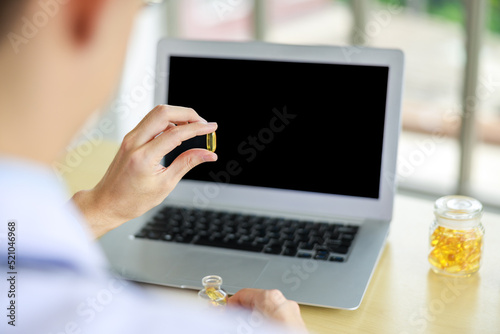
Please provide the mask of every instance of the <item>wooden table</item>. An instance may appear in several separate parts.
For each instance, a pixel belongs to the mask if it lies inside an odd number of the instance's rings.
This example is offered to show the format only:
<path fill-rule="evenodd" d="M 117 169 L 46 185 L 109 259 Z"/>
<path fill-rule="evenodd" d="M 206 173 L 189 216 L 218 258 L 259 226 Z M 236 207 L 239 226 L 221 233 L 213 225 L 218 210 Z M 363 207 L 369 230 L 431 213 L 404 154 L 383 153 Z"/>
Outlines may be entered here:
<path fill-rule="evenodd" d="M 426 258 L 427 252 L 428 229 L 433 217 L 432 211 L 433 201 L 397 194 L 394 217 L 387 244 L 360 308 L 355 311 L 348 311 L 305 306 L 301 306 L 303 317 L 312 333 L 396 333 L 400 334 L 427 333 L 500 333 L 500 252 L 500 214 L 486 211 L 483 221 L 486 231 L 485 245 L 482 266 L 478 273 L 469 278 L 453 278 L 436 275 L 430 269 Z M 76 168 L 66 176 L 71 191 L 92 187 L 97 183 L 112 159 L 117 148 L 116 144 L 101 144 Z M 192 291 L 142 284 L 148 289 L 168 299 L 177 298 L 189 299 L 196 298 L 196 292 Z"/>

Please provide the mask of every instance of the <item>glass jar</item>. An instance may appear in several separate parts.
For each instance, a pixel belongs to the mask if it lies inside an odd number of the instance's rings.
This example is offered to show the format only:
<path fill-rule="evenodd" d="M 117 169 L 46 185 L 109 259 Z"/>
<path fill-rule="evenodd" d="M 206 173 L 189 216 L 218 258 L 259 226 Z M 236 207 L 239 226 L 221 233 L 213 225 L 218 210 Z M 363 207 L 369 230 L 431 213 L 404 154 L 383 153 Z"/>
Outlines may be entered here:
<path fill-rule="evenodd" d="M 475 199 L 463 196 L 446 196 L 438 199 L 435 203 L 434 210 L 435 219 L 431 225 L 429 233 L 430 237 L 429 243 L 430 247 L 429 252 L 428 259 L 434 272 L 447 275 L 456 276 L 467 277 L 479 270 L 483 245 L 483 239 L 485 231 L 481 221 L 483 208 L 481 203 Z"/>
<path fill-rule="evenodd" d="M 222 277 L 214 275 L 210 275 L 203 278 L 202 283 L 204 287 L 203 289 L 199 291 L 198 295 L 202 298 L 210 301 L 212 305 L 217 306 L 225 306 L 227 303 L 228 294 L 221 288 L 222 282 Z"/>

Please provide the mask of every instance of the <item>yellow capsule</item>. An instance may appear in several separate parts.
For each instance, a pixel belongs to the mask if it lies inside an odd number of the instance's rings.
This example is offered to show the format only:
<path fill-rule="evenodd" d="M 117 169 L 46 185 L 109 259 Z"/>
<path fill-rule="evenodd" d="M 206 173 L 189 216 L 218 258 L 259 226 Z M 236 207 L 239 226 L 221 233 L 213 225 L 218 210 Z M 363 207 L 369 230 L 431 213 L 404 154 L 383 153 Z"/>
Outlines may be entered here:
<path fill-rule="evenodd" d="M 218 306 L 222 306 L 227 304 L 227 295 L 224 291 L 215 289 L 216 288 L 207 288 L 206 291 L 207 296 L 208 296 L 214 305 Z"/>
<path fill-rule="evenodd" d="M 480 264 L 483 232 L 479 229 L 474 229 L 470 231 L 458 231 L 440 227 L 435 230 L 430 239 L 431 243 L 431 249 L 428 257 L 429 261 L 434 267 L 451 274 L 463 273 L 465 275 L 469 275 L 477 270 Z"/>
<path fill-rule="evenodd" d="M 207 150 L 212 151 L 210 152 L 215 152 L 216 150 L 217 142 L 216 138 L 216 134 L 214 131 L 213 133 L 207 134 Z"/>

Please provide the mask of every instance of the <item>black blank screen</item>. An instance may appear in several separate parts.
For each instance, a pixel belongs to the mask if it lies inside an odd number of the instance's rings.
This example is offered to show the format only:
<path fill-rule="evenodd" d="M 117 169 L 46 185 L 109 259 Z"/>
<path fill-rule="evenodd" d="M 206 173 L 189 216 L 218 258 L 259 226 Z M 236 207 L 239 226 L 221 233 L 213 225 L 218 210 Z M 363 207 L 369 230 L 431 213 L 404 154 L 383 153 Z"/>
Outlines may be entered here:
<path fill-rule="evenodd" d="M 244 60 L 201 58 L 172 56 L 170 60 L 168 98 L 168 104 L 194 108 L 205 120 L 218 122 L 217 145 L 218 162 L 200 165 L 186 175 L 186 179 L 221 182 L 234 184 L 373 198 L 379 198 L 381 163 L 389 67 Z M 169 165 L 177 155 L 189 148 L 205 146 L 205 138 L 196 138 L 185 143 L 167 155 L 165 165 Z"/>

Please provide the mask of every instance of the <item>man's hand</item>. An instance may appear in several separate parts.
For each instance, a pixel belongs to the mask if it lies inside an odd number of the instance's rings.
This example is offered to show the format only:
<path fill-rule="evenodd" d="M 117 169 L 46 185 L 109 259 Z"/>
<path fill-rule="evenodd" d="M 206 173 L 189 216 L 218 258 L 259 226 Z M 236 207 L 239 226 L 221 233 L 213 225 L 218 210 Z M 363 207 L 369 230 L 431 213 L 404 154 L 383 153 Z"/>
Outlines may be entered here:
<path fill-rule="evenodd" d="M 235 295 L 228 299 L 228 306 L 238 306 L 260 312 L 265 316 L 273 320 L 277 321 L 290 328 L 301 333 L 307 333 L 306 327 L 301 316 L 299 305 L 293 301 L 287 300 L 279 290 L 244 289 L 242 289 L 235 294 Z"/>
<path fill-rule="evenodd" d="M 208 123 L 192 109 L 172 106 L 160 105 L 155 108 L 138 124 L 136 128 L 126 135 L 116 156 L 103 178 L 94 189 L 76 193 L 73 199 L 84 215 L 97 238 L 128 221 L 141 215 L 161 203 L 170 193 L 186 173 L 201 163 L 218 160 L 216 154 L 204 149 L 194 149 L 184 152 L 167 168 L 161 164 L 163 157 L 186 140 L 213 132 L 217 129 L 217 123 Z"/>

